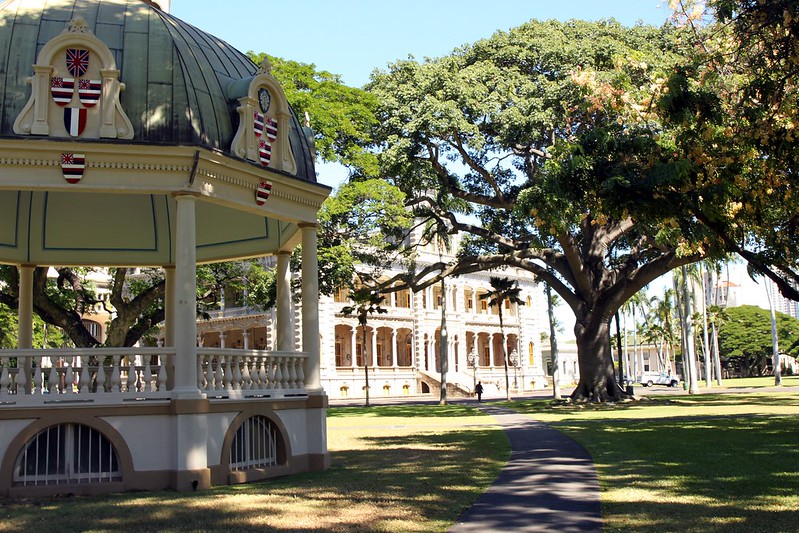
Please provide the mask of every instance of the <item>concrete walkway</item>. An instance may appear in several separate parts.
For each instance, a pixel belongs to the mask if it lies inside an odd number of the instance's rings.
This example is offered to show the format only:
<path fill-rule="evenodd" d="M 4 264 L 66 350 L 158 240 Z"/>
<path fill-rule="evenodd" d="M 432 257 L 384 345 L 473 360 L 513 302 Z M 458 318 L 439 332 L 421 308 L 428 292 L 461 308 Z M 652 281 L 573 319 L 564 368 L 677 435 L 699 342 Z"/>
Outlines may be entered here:
<path fill-rule="evenodd" d="M 476 532 L 486 533 L 515 531 L 534 532 L 602 532 L 602 527 L 598 478 L 592 461 L 588 453 L 581 445 L 545 424 L 508 409 L 488 405 L 480 407 L 501 425 L 509 439 L 512 451 L 509 461 L 496 480 L 474 505 L 463 514 L 449 531 L 453 533 Z"/>

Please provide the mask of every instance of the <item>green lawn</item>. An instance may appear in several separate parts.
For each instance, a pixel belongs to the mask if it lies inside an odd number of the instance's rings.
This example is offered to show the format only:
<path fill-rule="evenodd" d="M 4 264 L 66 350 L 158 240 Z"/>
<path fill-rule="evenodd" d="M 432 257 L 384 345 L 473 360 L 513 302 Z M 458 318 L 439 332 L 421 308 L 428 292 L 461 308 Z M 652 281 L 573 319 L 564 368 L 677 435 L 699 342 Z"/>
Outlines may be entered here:
<path fill-rule="evenodd" d="M 396 531 L 445 531 L 495 477 L 508 455 L 508 445 L 501 431 L 472 407 L 429 405 L 331 408 L 328 421 L 332 467 L 327 471 L 284 478 L 257 484 L 223 487 L 199 493 L 138 493 L 89 498 L 58 498 L 18 502 L 0 501 L 0 531 Z M 611 406 L 558 406 L 547 400 L 510 402 L 512 407 L 547 422 L 578 440 L 592 453 L 600 478 L 605 531 L 758 532 L 799 531 L 799 393 L 748 392 L 739 394 L 713 394 L 664 396 Z"/>
<path fill-rule="evenodd" d="M 0 500 L 0 532 L 64 531 L 105 532 L 135 531 L 140 532 L 202 531 L 225 532 L 258 531 L 304 532 L 309 531 L 445 531 L 460 513 L 471 505 L 496 477 L 509 456 L 509 445 L 501 430 L 474 408 L 462 406 L 387 406 L 366 408 L 335 408 L 329 410 L 328 439 L 333 464 L 327 471 L 288 477 L 255 484 L 221 487 L 198 493 L 132 493 L 90 498 L 61 498 L 14 502 Z"/>
<path fill-rule="evenodd" d="M 752 393 L 666 397 L 609 407 L 553 407 L 546 402 L 516 402 L 515 408 L 547 421 L 585 446 L 594 459 L 601 481 L 604 531 L 665 532 L 762 532 L 799 531 L 799 417 L 799 394 Z"/>

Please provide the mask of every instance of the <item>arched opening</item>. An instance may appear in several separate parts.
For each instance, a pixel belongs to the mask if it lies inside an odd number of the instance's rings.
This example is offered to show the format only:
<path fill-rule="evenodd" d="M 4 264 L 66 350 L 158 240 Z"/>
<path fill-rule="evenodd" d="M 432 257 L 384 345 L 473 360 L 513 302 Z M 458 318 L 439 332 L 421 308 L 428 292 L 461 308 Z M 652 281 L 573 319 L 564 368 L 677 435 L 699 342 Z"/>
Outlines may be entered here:
<path fill-rule="evenodd" d="M 122 477 L 117 452 L 110 440 L 97 429 L 85 425 L 69 423 L 49 427 L 38 432 L 25 446 L 16 460 L 13 476 L 13 483 L 17 486 L 72 484 L 81 483 L 99 483 L 121 481 Z"/>
<path fill-rule="evenodd" d="M 229 466 L 231 471 L 274 466 L 283 463 L 285 454 L 282 447 L 282 440 L 278 428 L 266 416 L 257 415 L 248 418 L 240 425 L 235 434 L 231 445 Z"/>

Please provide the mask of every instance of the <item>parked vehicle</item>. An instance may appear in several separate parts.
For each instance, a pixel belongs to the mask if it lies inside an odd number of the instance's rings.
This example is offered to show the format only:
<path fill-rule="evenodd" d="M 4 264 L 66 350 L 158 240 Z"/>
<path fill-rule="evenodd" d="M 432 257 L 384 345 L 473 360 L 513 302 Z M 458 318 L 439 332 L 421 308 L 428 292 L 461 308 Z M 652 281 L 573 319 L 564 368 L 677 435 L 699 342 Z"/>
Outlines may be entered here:
<path fill-rule="evenodd" d="M 644 386 L 665 385 L 672 387 L 676 387 L 679 383 L 679 379 L 677 376 L 664 372 L 643 372 L 638 378 L 638 382 Z"/>

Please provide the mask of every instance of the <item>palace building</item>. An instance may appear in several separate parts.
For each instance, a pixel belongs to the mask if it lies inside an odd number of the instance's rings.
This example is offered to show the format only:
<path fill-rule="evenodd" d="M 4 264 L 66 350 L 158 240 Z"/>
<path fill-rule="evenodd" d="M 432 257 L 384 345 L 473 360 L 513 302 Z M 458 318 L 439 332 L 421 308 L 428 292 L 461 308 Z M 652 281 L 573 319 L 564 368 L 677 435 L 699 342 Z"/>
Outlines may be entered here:
<path fill-rule="evenodd" d="M 352 303 L 345 288 L 332 297 L 320 296 L 319 312 L 321 361 L 321 382 L 330 398 L 365 398 L 366 379 L 364 365 L 368 366 L 370 396 L 439 395 L 441 379 L 442 293 L 446 299 L 444 318 L 447 330 L 447 391 L 456 396 L 467 396 L 473 392 L 476 381 L 482 381 L 487 393 L 505 394 L 504 352 L 508 355 L 510 388 L 514 392 L 547 387 L 546 375 L 541 353 L 541 332 L 547 330 L 546 309 L 542 286 L 527 271 L 509 268 L 500 271 L 482 272 L 446 279 L 443 288 L 440 283 L 414 293 L 407 289 L 386 293 L 382 306 L 387 313 L 369 315 L 365 335 L 355 316 L 345 316 L 341 310 Z M 241 348 L 272 349 L 275 339 L 273 332 L 276 312 L 248 307 L 239 294 L 220 299 L 226 304 L 209 319 L 198 322 L 198 343 L 218 348 Z M 518 283 L 523 306 L 504 302 L 503 321 L 506 349 L 503 353 L 498 309 L 481 297 L 491 290 L 491 276 L 508 278 Z M 452 252 L 442 250 L 432 243 L 421 247 L 415 260 L 419 268 L 440 260 L 453 260 Z M 292 304 L 291 317 L 301 317 L 301 304 Z M 296 321 L 294 337 L 298 343 L 301 336 L 301 323 Z M 459 240 L 455 235 L 450 249 L 457 250 Z M 386 280 L 395 274 L 396 270 L 383 272 Z M 415 233 L 408 239 L 415 240 L 420 237 Z"/>

